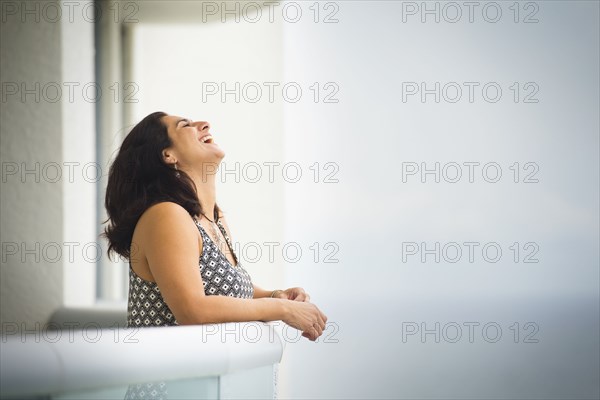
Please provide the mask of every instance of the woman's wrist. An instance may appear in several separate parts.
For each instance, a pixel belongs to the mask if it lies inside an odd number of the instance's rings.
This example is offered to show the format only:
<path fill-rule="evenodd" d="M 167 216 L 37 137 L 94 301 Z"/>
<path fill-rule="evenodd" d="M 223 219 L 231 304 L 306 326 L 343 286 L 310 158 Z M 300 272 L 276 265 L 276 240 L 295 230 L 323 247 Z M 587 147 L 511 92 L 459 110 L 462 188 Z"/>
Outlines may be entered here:
<path fill-rule="evenodd" d="M 291 310 L 290 309 L 290 302 L 284 299 L 277 299 L 277 303 L 279 304 L 280 310 L 280 320 L 287 320 L 289 315 L 290 315 Z"/>
<path fill-rule="evenodd" d="M 274 290 L 270 293 L 269 297 L 272 298 L 276 298 L 276 296 L 279 292 L 283 293 L 283 290 Z"/>

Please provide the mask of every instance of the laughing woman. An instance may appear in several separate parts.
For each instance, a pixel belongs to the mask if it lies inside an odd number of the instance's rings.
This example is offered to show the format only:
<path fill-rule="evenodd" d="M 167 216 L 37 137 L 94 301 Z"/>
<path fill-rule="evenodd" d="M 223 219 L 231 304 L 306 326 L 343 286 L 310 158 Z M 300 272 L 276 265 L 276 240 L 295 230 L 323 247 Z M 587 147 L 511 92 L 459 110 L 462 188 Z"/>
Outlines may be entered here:
<path fill-rule="evenodd" d="M 256 286 L 233 252 L 227 221 L 217 205 L 215 187 L 215 170 L 224 156 L 224 152 L 214 141 L 208 123 L 155 112 L 146 117 L 134 127 L 124 140 L 117 156 L 110 169 L 105 202 L 109 223 L 104 232 L 109 242 L 109 253 L 116 253 L 129 260 L 128 327 L 185 325 L 232 322 L 280 320 L 301 331 L 303 336 L 314 341 L 323 333 L 327 318 L 309 299 L 309 295 L 301 288 L 269 291 Z M 154 293 L 141 301 L 140 294 Z"/>

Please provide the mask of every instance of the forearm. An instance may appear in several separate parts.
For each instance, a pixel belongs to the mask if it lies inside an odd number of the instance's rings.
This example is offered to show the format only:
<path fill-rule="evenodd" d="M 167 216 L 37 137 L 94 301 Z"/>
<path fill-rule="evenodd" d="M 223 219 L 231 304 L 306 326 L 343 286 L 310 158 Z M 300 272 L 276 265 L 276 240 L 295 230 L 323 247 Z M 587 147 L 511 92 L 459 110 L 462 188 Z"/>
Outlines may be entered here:
<path fill-rule="evenodd" d="M 265 298 L 245 299 L 227 296 L 213 295 L 208 296 L 204 296 L 192 305 L 188 306 L 185 315 L 178 318 L 178 322 L 183 325 L 235 322 L 262 321 L 268 321 L 281 320 L 285 319 L 288 312 L 288 300 L 282 299 Z"/>
<path fill-rule="evenodd" d="M 253 298 L 256 299 L 261 298 L 270 297 L 273 291 L 269 290 L 266 290 L 261 288 L 256 285 L 253 284 L 254 292 Z"/>

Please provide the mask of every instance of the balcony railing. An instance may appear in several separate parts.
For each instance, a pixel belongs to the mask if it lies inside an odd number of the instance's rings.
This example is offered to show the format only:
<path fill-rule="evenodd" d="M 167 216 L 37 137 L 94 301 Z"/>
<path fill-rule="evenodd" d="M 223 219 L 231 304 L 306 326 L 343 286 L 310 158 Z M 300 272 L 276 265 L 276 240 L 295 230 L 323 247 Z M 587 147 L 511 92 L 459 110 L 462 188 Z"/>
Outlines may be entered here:
<path fill-rule="evenodd" d="M 0 356 L 0 397 L 5 398 L 35 398 L 40 397 L 56 399 L 85 398 L 123 398 L 142 391 L 148 399 L 155 395 L 173 399 L 218 398 L 274 398 L 276 394 L 276 365 L 281 359 L 284 347 L 280 326 L 276 323 L 253 322 L 129 329 L 116 325 L 106 327 L 111 318 L 104 318 L 102 324 L 83 318 L 68 318 L 77 315 L 87 315 L 79 312 L 62 312 L 47 326 L 33 330 L 6 332 L 2 338 Z"/>

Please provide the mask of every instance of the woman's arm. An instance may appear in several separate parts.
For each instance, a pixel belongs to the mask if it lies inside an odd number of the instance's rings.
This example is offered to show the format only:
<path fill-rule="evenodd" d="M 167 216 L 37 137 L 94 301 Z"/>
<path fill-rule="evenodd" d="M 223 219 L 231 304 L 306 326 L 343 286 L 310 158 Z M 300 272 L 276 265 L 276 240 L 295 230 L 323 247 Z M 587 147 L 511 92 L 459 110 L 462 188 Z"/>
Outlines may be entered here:
<path fill-rule="evenodd" d="M 151 207 L 141 217 L 136 228 L 136 246 L 142 250 L 152 275 L 159 287 L 162 295 L 180 325 L 233 322 L 281 320 L 306 334 L 312 341 L 322 334 L 327 318 L 314 304 L 275 298 L 263 298 L 245 299 L 226 296 L 205 296 L 204 287 L 198 264 L 202 248 L 202 240 L 197 228 L 186 210 L 174 203 L 164 202 Z"/>
<path fill-rule="evenodd" d="M 263 289 L 259 287 L 255 284 L 253 282 L 254 293 L 253 297 L 254 299 L 263 298 L 271 298 L 272 295 L 274 291 L 271 291 Z"/>
<path fill-rule="evenodd" d="M 265 297 L 283 299 L 298 301 L 308 302 L 310 301 L 310 297 L 308 293 L 306 293 L 304 289 L 300 287 L 294 287 L 283 290 L 277 290 L 269 291 L 262 289 L 257 286 L 253 284 L 255 292 L 254 293 L 254 298 L 260 298 Z"/>

